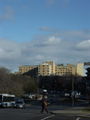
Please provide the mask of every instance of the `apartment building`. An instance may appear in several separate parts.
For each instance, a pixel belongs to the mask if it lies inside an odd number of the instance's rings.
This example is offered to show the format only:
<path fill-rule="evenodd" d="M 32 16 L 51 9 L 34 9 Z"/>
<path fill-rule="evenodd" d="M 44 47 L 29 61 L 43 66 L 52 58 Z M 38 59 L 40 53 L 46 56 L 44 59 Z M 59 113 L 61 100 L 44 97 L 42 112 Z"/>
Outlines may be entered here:
<path fill-rule="evenodd" d="M 53 61 L 47 61 L 44 63 L 46 63 L 51 66 L 51 74 L 55 75 L 55 71 L 56 67 L 55 69 L 56 65 Z"/>
<path fill-rule="evenodd" d="M 40 75 L 44 76 L 55 75 L 55 63 L 52 61 L 47 61 L 42 64 L 38 65 L 38 74 L 40 77 Z"/>
<path fill-rule="evenodd" d="M 27 66 L 20 66 L 19 69 L 19 73 L 22 74 L 29 71 L 35 69 L 33 68 L 37 68 L 38 77 L 39 76 L 46 76 L 55 75 L 62 76 L 71 75 L 75 75 L 84 76 L 84 64 L 83 63 L 79 63 L 76 65 L 68 64 L 65 66 L 62 64 L 56 65 L 58 64 L 56 64 L 52 61 L 47 61 L 41 64 L 36 66 L 36 65 L 31 66 L 25 65 Z"/>
<path fill-rule="evenodd" d="M 19 69 L 19 73 L 22 74 L 29 71 L 35 69 L 33 68 L 37 68 L 37 66 L 35 66 L 23 65 L 24 66 L 20 66 Z"/>
<path fill-rule="evenodd" d="M 76 65 L 76 71 L 77 75 L 82 76 L 84 76 L 84 63 L 80 63 Z"/>
<path fill-rule="evenodd" d="M 38 75 L 46 76 L 51 75 L 65 76 L 74 75 L 84 76 L 84 64 L 82 63 L 78 63 L 77 65 L 69 64 L 68 63 L 65 67 L 63 64 L 57 65 L 52 61 L 49 61 L 45 62 L 45 63 L 38 66 Z"/>
<path fill-rule="evenodd" d="M 56 73 L 55 71 L 56 74 L 55 75 L 65 76 L 68 75 L 76 75 L 76 66 L 71 64 L 67 64 L 65 67 L 62 63 L 61 65 L 56 65 Z"/>
<path fill-rule="evenodd" d="M 50 65 L 46 63 L 39 65 L 38 68 L 38 75 L 41 76 L 47 76 L 51 75 L 51 65 Z"/>

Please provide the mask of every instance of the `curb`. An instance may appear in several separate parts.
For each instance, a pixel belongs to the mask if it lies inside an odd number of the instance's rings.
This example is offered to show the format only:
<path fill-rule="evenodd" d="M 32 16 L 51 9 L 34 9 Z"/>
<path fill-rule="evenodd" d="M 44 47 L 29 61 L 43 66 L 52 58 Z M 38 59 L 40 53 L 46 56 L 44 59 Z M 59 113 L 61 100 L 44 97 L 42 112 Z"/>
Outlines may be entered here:
<path fill-rule="evenodd" d="M 78 116 L 81 117 L 86 118 L 90 118 L 90 116 L 86 115 L 87 116 L 83 115 Z"/>

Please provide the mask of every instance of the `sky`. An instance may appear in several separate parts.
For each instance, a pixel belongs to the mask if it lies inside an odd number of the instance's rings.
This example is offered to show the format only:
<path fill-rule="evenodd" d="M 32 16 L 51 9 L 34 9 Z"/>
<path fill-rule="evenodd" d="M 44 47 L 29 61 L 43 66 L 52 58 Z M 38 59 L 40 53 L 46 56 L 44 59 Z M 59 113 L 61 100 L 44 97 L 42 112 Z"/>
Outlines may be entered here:
<path fill-rule="evenodd" d="M 90 62 L 90 0 L 0 0 L 0 67 L 5 67 L 11 70 L 12 71 L 17 71 L 19 66 L 24 65 L 34 65 L 41 64 L 42 62 L 51 60 L 55 62 L 57 64 L 75 64 L 83 62 Z"/>

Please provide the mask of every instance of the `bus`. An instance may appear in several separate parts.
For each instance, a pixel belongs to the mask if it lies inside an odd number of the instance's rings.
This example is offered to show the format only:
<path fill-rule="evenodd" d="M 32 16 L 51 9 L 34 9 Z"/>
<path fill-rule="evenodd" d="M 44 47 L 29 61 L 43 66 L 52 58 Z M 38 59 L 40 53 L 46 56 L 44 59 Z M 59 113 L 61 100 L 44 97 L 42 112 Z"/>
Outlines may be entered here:
<path fill-rule="evenodd" d="M 5 107 L 3 108 L 10 107 L 14 107 L 15 103 L 15 95 L 7 94 L 0 94 L 0 107 Z"/>

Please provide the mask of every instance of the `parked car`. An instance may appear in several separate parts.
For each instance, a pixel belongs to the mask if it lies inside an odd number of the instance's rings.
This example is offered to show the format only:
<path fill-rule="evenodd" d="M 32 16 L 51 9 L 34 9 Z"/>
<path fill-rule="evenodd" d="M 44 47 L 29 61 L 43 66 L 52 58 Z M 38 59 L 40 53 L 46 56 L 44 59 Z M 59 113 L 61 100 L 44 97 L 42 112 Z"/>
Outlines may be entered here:
<path fill-rule="evenodd" d="M 23 99 L 17 99 L 15 103 L 15 108 L 25 108 L 25 104 Z"/>

